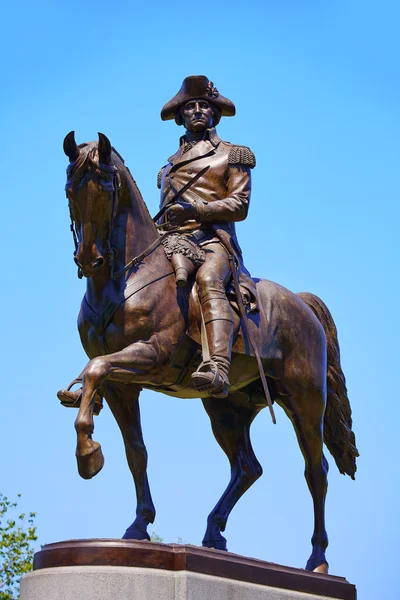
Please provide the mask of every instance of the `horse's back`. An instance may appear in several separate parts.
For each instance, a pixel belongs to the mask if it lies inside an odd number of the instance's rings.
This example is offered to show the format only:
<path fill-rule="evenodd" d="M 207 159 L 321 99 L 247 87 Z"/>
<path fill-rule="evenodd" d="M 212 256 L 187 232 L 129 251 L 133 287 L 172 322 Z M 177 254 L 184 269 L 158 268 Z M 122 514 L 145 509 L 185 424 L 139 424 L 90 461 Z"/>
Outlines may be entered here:
<path fill-rule="evenodd" d="M 325 344 L 325 335 L 321 325 L 312 311 L 300 297 L 286 288 L 270 280 L 253 278 L 257 288 L 258 302 L 258 312 L 252 312 L 248 314 L 248 322 L 260 352 L 261 359 L 270 360 L 279 360 L 288 354 L 293 348 L 308 347 L 316 342 Z M 239 354 L 252 354 L 242 328 L 240 328 L 232 352 Z"/>

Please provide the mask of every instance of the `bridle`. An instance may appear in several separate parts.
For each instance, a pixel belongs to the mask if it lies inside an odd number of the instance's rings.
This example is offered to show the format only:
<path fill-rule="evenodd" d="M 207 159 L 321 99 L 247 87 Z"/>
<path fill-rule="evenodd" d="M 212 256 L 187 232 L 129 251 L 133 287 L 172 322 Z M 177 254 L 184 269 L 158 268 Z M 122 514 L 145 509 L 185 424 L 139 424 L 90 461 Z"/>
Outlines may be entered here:
<path fill-rule="evenodd" d="M 161 244 L 161 237 L 157 237 L 146 249 L 137 256 L 132 259 L 119 271 L 115 273 L 115 259 L 117 255 L 117 250 L 111 246 L 111 236 L 117 211 L 118 210 L 120 194 L 122 186 L 121 179 L 118 168 L 113 165 L 104 163 L 93 163 L 93 167 L 98 171 L 107 174 L 107 178 L 97 177 L 101 186 L 109 194 L 110 212 L 110 217 L 108 223 L 108 229 L 105 241 L 106 254 L 110 270 L 110 275 L 113 280 L 119 279 L 124 273 L 138 264 L 149 254 Z M 78 237 L 75 223 L 70 208 L 70 229 L 72 233 L 75 248 L 74 253 L 74 259 L 76 263 L 76 256 L 78 249 Z M 65 188 L 68 199 L 68 189 L 70 189 L 72 179 L 70 176 L 73 163 L 67 167 L 67 182 Z M 79 182 L 79 186 L 94 178 L 92 173 L 89 170 Z M 78 266 L 78 276 L 81 280 L 83 276 L 81 267 Z"/>

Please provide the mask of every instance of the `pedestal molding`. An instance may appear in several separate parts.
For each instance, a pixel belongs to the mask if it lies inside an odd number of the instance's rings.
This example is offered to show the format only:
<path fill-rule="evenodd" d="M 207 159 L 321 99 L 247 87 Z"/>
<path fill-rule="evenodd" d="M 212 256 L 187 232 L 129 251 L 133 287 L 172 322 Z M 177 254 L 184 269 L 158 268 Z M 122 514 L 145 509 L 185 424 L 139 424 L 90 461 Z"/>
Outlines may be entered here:
<path fill-rule="evenodd" d="M 102 566 L 137 567 L 173 571 L 186 571 L 300 592 L 324 596 L 341 600 L 356 600 L 356 588 L 342 577 L 309 572 L 231 553 L 189 545 L 165 544 L 143 541 L 107 539 L 83 539 L 65 541 L 46 545 L 34 556 L 34 570 L 62 567 L 85 566 Z"/>

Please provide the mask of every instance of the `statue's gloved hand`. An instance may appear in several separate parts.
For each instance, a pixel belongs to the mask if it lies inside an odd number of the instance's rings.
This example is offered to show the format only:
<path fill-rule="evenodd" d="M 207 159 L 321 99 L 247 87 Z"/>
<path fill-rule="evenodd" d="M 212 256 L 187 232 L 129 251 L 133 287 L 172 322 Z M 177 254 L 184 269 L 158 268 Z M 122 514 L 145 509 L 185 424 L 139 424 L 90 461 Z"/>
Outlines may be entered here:
<path fill-rule="evenodd" d="M 195 206 L 192 204 L 182 200 L 167 209 L 165 215 L 168 222 L 172 225 L 178 225 L 188 220 L 196 219 L 197 213 Z"/>

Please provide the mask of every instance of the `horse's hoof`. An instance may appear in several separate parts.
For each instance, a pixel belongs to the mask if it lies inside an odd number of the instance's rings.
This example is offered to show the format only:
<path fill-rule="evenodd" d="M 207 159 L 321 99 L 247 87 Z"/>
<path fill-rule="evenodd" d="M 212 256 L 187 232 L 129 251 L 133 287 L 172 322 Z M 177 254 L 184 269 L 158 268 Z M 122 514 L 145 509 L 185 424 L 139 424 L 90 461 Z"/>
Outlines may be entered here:
<path fill-rule="evenodd" d="M 122 538 L 123 539 L 142 540 L 146 540 L 150 541 L 150 537 L 147 531 L 143 531 L 135 528 L 128 528 Z"/>
<path fill-rule="evenodd" d="M 328 574 L 328 571 L 329 567 L 327 562 L 323 563 L 317 567 L 313 569 L 313 572 L 322 573 Z"/>
<path fill-rule="evenodd" d="M 226 540 L 222 535 L 218 540 L 208 541 L 203 540 L 202 545 L 203 547 L 212 548 L 216 549 L 217 550 L 227 551 L 227 542 Z"/>
<path fill-rule="evenodd" d="M 90 454 L 80 455 L 76 454 L 79 475 L 85 479 L 91 479 L 100 472 L 104 465 L 104 458 L 102 453 L 101 446 L 96 442 L 92 443 L 97 446 Z"/>
<path fill-rule="evenodd" d="M 317 572 L 318 573 L 323 573 L 327 574 L 328 573 L 329 565 L 326 561 L 327 560 L 321 560 L 321 557 L 317 559 L 311 556 L 307 563 L 306 568 L 307 571 Z"/>

